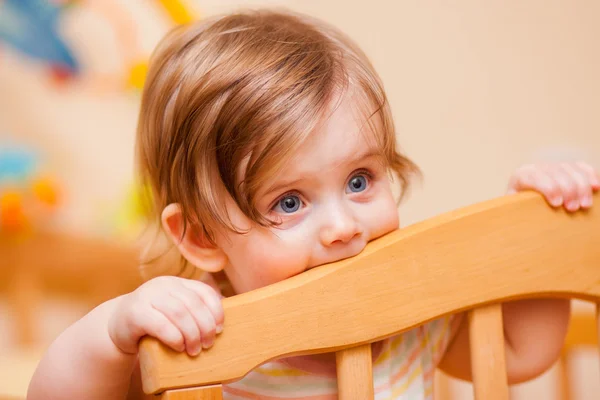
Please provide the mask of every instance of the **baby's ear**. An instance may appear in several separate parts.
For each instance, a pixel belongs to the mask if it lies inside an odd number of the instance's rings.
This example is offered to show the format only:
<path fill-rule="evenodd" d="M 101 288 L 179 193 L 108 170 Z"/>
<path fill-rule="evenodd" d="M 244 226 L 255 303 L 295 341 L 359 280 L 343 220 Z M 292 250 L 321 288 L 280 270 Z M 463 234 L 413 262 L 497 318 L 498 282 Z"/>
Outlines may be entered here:
<path fill-rule="evenodd" d="M 211 273 L 220 271 L 226 266 L 228 259 L 226 255 L 221 249 L 210 242 L 201 228 L 188 225 L 184 233 L 184 223 L 183 216 L 179 204 L 170 204 L 162 211 L 161 220 L 163 229 L 177 247 L 182 255 L 191 263 L 198 268 Z"/>

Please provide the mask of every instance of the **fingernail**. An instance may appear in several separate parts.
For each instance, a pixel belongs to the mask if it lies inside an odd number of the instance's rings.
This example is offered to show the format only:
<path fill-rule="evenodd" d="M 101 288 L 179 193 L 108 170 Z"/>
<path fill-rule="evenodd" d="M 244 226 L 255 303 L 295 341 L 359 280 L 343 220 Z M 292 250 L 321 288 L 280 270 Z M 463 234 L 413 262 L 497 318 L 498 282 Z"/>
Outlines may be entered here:
<path fill-rule="evenodd" d="M 212 341 L 207 341 L 202 343 L 203 348 L 207 349 L 213 346 L 214 342 L 214 341 L 210 340 Z"/>
<path fill-rule="evenodd" d="M 566 204 L 568 210 L 574 211 L 578 209 L 579 207 L 579 202 L 576 200 L 572 200 L 568 202 L 567 205 Z"/>
<path fill-rule="evenodd" d="M 196 356 L 201 353 L 202 349 L 202 348 L 200 345 L 189 350 L 189 355 L 194 356 Z"/>
<path fill-rule="evenodd" d="M 581 200 L 581 207 L 587 208 L 591 207 L 592 203 L 592 199 L 591 196 L 584 196 Z"/>
<path fill-rule="evenodd" d="M 558 207 L 563 204 L 563 200 L 562 196 L 556 196 L 552 198 L 550 202 L 552 206 L 557 207 Z"/>
<path fill-rule="evenodd" d="M 223 331 L 223 326 L 221 325 L 217 325 L 216 328 L 216 333 L 219 334 Z"/>

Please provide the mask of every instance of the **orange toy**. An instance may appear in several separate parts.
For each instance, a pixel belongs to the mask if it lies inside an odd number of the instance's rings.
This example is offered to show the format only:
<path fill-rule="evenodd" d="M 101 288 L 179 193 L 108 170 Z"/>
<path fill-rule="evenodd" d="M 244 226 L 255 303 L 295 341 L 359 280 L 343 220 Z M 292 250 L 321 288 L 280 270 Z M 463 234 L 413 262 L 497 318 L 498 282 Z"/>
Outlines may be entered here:
<path fill-rule="evenodd" d="M 31 231 L 32 227 L 44 223 L 53 212 L 59 203 L 60 198 L 56 183 L 53 179 L 40 174 L 37 161 L 30 151 L 12 149 L 0 149 L 0 233 L 6 233 L 10 235 L 19 235 Z"/>

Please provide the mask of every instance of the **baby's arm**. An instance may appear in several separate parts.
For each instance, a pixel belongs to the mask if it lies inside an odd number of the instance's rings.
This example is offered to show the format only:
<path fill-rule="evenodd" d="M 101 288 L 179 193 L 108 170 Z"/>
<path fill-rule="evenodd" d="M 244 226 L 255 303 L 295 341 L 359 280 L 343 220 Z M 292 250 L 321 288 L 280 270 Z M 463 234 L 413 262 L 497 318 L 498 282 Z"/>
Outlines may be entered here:
<path fill-rule="evenodd" d="M 139 339 L 146 335 L 154 336 L 176 351 L 186 351 L 191 355 L 196 355 L 203 349 L 211 346 L 215 336 L 221 329 L 223 322 L 223 312 L 219 297 L 213 289 L 203 283 L 175 277 L 160 277 L 147 282 L 133 292 L 103 303 L 63 332 L 51 345 L 35 372 L 29 387 L 28 400 L 43 399 L 47 400 L 66 399 L 124 399 L 128 396 L 132 375 L 137 368 L 137 351 Z M 137 393 L 130 393 L 130 398 L 142 398 L 138 385 L 131 385 Z"/>
<path fill-rule="evenodd" d="M 505 352 L 508 383 L 515 384 L 532 379 L 544 372 L 555 362 L 559 355 L 563 344 L 569 320 L 570 304 L 568 300 L 560 299 L 535 299 L 518 301 L 502 304 L 505 342 Z M 451 342 L 439 366 L 442 370 L 451 375 L 464 380 L 472 380 L 471 369 L 468 325 L 466 315 L 461 313 L 455 321 L 455 328 L 452 334 Z"/>
<path fill-rule="evenodd" d="M 107 328 L 110 317 L 115 311 L 121 299 L 117 298 L 102 304 L 74 324 L 61 334 L 52 344 L 37 368 L 29 387 L 27 399 L 32 400 L 38 399 L 85 398 L 93 399 L 124 398 L 129 386 L 129 382 L 136 360 L 136 355 L 124 353 L 117 348 L 109 337 Z"/>
<path fill-rule="evenodd" d="M 562 299 L 531 299 L 502 304 L 508 381 L 512 384 L 532 379 L 549 368 L 559 356 L 567 330 L 570 312 L 570 301 Z M 597 172 L 587 164 L 581 163 L 565 164 L 531 165 L 520 168 L 513 176 L 509 185 L 509 193 L 525 190 L 535 190 L 543 194 L 551 206 L 556 207 L 564 206 L 568 211 L 574 212 L 582 208 L 592 207 L 592 193 L 600 188 L 600 178 Z M 450 345 L 440 364 L 441 369 L 458 378 L 471 380 L 471 373 L 468 326 L 466 316 L 460 315 L 457 319 L 453 331 Z"/>

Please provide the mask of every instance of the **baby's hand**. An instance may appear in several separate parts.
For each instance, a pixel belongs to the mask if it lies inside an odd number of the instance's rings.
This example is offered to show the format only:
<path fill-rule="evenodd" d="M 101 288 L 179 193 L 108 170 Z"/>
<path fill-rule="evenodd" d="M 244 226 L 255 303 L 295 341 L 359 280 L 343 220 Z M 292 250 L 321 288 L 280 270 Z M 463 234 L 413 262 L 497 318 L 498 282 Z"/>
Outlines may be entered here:
<path fill-rule="evenodd" d="M 148 335 L 156 338 L 176 351 L 185 351 L 191 355 L 197 355 L 202 349 L 211 347 L 215 337 L 222 329 L 224 315 L 219 295 L 209 286 L 201 282 L 170 276 L 165 276 L 150 280 L 134 291 L 122 297 L 117 309 L 110 319 L 108 327 L 109 335 L 116 346 L 125 353 L 135 354 L 138 350 L 138 341 L 144 336 Z"/>
<path fill-rule="evenodd" d="M 508 192 L 513 193 L 526 190 L 535 190 L 544 195 L 549 204 L 555 207 L 564 206 L 569 211 L 574 212 L 581 208 L 586 209 L 592 206 L 592 194 L 600 188 L 600 175 L 594 168 L 582 162 L 574 163 L 546 164 L 529 164 L 518 169 L 513 175 L 510 180 Z"/>

